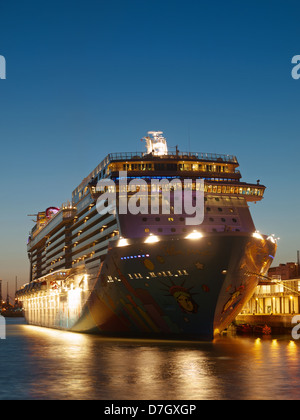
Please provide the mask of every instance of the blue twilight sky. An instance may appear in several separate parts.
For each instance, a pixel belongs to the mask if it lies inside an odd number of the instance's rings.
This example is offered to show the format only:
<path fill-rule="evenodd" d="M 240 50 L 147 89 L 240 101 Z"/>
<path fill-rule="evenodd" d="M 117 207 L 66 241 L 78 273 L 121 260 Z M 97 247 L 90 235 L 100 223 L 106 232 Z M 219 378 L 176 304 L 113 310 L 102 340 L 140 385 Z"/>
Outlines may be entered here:
<path fill-rule="evenodd" d="M 300 53 L 300 4 L 298 0 L 214 0 L 50 0 L 0 0 L 0 54 L 7 59 L 7 80 L 0 80 L 0 190 L 1 196 L 0 219 L 0 278 L 10 283 L 13 296 L 15 275 L 19 285 L 28 280 L 29 272 L 26 249 L 28 233 L 33 224 L 27 215 L 71 199 L 71 192 L 109 152 L 144 150 L 140 139 L 150 130 L 163 130 L 170 148 L 178 144 L 180 149 L 238 155 L 243 181 L 254 182 L 258 179 L 268 187 L 263 201 L 250 206 L 257 229 L 265 233 L 273 233 L 281 238 L 275 263 L 295 261 L 300 244 L 300 197 L 299 174 L 300 148 L 300 81 L 291 77 L 292 57 Z"/>

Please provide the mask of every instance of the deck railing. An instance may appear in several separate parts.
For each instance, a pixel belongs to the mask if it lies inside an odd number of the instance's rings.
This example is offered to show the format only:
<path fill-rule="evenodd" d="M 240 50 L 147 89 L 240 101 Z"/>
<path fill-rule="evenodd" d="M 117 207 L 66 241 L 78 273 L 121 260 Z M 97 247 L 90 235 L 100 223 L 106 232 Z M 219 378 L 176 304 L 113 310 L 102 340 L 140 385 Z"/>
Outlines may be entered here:
<path fill-rule="evenodd" d="M 124 152 L 114 153 L 108 154 L 105 158 L 81 183 L 73 192 L 73 196 L 79 192 L 82 188 L 84 186 L 109 164 L 109 163 L 120 160 L 141 160 L 145 159 L 149 160 L 156 159 L 176 159 L 174 158 L 185 160 L 196 160 L 196 159 L 213 162 L 238 163 L 236 156 L 232 155 L 218 154 L 214 153 L 192 152 L 183 152 L 169 151 L 167 155 L 163 155 L 159 156 L 148 154 L 144 152 Z"/>

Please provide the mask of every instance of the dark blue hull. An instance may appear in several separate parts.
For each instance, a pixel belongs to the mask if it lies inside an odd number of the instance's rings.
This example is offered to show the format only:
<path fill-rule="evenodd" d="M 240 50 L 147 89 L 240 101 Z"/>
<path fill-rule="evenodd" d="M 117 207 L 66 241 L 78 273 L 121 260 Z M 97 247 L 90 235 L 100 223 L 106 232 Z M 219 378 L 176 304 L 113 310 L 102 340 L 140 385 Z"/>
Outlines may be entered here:
<path fill-rule="evenodd" d="M 223 233 L 207 234 L 201 239 L 193 240 L 180 238 L 164 240 L 149 245 L 138 241 L 128 246 L 111 248 L 101 266 L 93 292 L 83 308 L 79 318 L 70 329 L 74 331 L 133 336 L 158 336 L 180 338 L 212 338 L 226 328 L 233 320 L 253 294 L 259 277 L 266 274 L 276 251 L 276 245 L 265 237 L 261 240 L 248 233 Z"/>

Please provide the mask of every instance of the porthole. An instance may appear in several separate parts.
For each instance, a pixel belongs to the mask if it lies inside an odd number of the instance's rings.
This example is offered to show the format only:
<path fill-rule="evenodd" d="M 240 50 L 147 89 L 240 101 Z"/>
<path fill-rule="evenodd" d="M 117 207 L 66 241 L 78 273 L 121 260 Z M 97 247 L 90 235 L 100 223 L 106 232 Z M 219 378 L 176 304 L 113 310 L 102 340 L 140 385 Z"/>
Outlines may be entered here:
<path fill-rule="evenodd" d="M 218 210 L 220 212 L 224 211 L 223 210 L 223 209 L 219 207 Z"/>
<path fill-rule="evenodd" d="M 232 218 L 232 222 L 237 223 L 237 219 L 236 218 Z"/>
<path fill-rule="evenodd" d="M 226 219 L 225 218 L 221 218 L 222 223 L 223 222 L 226 222 Z"/>
<path fill-rule="evenodd" d="M 215 221 L 214 220 L 214 218 L 210 217 L 209 220 L 211 222 Z"/>

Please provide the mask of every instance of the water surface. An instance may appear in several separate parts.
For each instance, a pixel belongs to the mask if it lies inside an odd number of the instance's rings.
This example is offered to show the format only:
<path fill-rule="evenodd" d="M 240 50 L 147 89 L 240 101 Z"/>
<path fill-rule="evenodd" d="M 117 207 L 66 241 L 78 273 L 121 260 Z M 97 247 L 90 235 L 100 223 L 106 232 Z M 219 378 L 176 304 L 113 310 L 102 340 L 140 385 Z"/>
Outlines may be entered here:
<path fill-rule="evenodd" d="M 26 325 L 23 319 L 7 319 L 6 340 L 0 340 L 0 399 L 87 399 L 110 400 L 164 400 L 275 399 L 300 399 L 300 374 L 299 341 L 293 341 L 290 336 L 281 336 L 258 339 L 254 337 L 224 336 L 211 342 L 187 342 L 111 339 L 93 335 L 78 334 Z"/>

